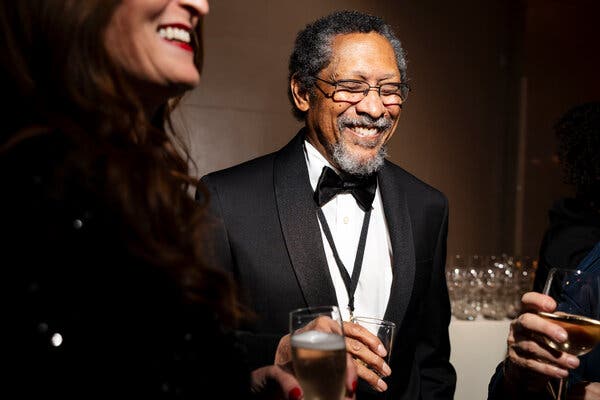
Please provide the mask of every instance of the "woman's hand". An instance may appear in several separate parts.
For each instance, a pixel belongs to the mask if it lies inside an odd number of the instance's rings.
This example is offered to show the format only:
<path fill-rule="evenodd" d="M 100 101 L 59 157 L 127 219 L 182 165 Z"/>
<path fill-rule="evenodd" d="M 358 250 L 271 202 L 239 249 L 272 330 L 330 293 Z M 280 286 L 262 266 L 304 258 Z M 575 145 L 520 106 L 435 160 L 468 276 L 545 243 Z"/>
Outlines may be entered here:
<path fill-rule="evenodd" d="M 556 309 L 556 303 L 551 297 L 535 292 L 528 292 L 522 296 L 522 307 L 524 311 L 521 315 L 511 322 L 509 334 L 507 340 L 508 347 L 507 358 L 505 362 L 505 383 L 510 387 L 517 385 L 527 384 L 530 390 L 542 390 L 550 378 L 564 378 L 568 376 L 569 370 L 579 366 L 579 359 L 575 356 L 551 348 L 546 342 L 546 338 L 550 338 L 553 342 L 562 343 L 567 339 L 567 333 L 562 327 L 543 318 L 537 314 L 539 311 L 552 312 Z"/>
<path fill-rule="evenodd" d="M 255 398 L 267 400 L 300 400 L 302 397 L 302 391 L 297 380 L 288 368 L 276 365 L 271 365 L 255 369 L 251 375 L 251 390 Z"/>

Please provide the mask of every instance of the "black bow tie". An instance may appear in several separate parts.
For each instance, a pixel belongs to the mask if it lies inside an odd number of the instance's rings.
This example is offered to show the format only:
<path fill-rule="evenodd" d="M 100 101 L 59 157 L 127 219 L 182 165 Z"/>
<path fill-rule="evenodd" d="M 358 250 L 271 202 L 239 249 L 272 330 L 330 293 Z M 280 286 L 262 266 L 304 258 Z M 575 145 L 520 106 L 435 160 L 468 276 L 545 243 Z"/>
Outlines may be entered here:
<path fill-rule="evenodd" d="M 377 184 L 377 178 L 376 173 L 366 177 L 344 174 L 340 176 L 331 168 L 325 166 L 319 178 L 317 187 L 314 193 L 314 200 L 320 207 L 328 202 L 339 193 L 348 193 L 352 194 L 361 209 L 365 212 L 370 209 L 375 195 Z"/>

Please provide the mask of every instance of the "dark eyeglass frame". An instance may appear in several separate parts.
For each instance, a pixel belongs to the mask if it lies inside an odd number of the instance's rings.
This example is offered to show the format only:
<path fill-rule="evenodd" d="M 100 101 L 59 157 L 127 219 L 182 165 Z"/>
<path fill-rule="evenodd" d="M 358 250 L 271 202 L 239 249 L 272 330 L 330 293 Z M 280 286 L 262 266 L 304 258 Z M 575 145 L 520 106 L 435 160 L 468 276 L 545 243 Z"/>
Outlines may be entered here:
<path fill-rule="evenodd" d="M 336 81 L 330 81 L 314 76 L 313 77 L 319 81 L 325 83 L 334 87 L 334 91 L 330 94 L 328 94 L 317 85 L 315 85 L 326 97 L 331 98 L 336 101 L 340 101 L 356 103 L 360 102 L 368 95 L 369 91 L 376 90 L 380 98 L 385 105 L 402 105 L 406 100 L 411 89 L 408 83 L 395 82 L 372 86 L 368 82 L 360 80 L 348 79 Z M 352 100 L 352 101 L 345 99 L 335 98 L 337 93 L 342 92 L 342 91 L 354 94 L 362 94 L 362 97 L 358 100 Z M 387 85 L 396 86 L 398 91 L 397 93 L 381 96 L 381 88 Z M 363 90 L 354 90 L 347 88 L 340 89 L 340 86 L 347 83 L 364 85 L 365 89 Z M 399 96 L 401 102 L 386 103 L 385 101 L 387 96 L 393 96 L 395 95 Z"/>

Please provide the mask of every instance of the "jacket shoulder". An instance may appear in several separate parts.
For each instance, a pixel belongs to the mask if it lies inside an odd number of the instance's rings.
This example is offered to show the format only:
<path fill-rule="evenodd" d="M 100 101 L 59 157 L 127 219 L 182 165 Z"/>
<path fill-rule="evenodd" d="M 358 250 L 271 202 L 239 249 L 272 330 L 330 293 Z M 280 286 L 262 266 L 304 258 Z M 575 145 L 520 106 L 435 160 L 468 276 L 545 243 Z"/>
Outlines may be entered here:
<path fill-rule="evenodd" d="M 448 201 L 446 196 L 443 192 L 422 180 L 398 165 L 386 160 L 384 168 L 387 174 L 393 178 L 395 182 L 400 182 L 408 198 L 424 199 L 425 198 L 431 201 L 445 205 L 446 205 Z"/>
<path fill-rule="evenodd" d="M 270 153 L 226 168 L 208 173 L 200 179 L 205 182 L 209 181 L 216 183 L 230 183 L 235 184 L 240 182 L 246 182 L 249 180 L 263 177 L 267 174 L 272 174 L 273 166 L 273 162 L 276 153 Z"/>

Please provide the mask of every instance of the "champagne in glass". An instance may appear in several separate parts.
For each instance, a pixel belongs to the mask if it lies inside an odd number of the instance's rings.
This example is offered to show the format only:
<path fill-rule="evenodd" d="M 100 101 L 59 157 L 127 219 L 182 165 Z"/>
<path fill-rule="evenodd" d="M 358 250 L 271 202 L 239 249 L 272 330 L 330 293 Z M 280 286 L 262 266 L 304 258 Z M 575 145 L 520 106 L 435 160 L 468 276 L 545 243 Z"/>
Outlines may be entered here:
<path fill-rule="evenodd" d="M 293 367 L 304 393 L 304 400 L 340 400 L 344 398 L 345 390 L 346 362 L 346 350 L 341 315 L 337 306 L 324 306 L 295 310 L 290 313 L 290 327 Z"/>
<path fill-rule="evenodd" d="M 558 311 L 554 313 L 538 312 L 542 317 L 551 321 L 559 325 L 568 332 L 568 340 L 562 343 L 556 343 L 551 340 L 547 340 L 547 344 L 554 349 L 572 354 L 578 356 L 586 354 L 592 350 L 600 341 L 600 321 L 593 319 Z"/>
<path fill-rule="evenodd" d="M 540 316 L 561 326 L 567 331 L 568 339 L 562 343 L 556 342 L 545 336 L 546 343 L 552 348 L 578 356 L 588 353 L 600 342 L 600 275 L 596 272 L 586 272 L 579 270 L 552 268 L 546 281 L 543 293 L 554 298 L 557 304 L 557 308 L 553 313 L 539 312 Z M 566 399 L 568 390 L 565 379 L 561 379 L 557 398 Z"/>

